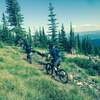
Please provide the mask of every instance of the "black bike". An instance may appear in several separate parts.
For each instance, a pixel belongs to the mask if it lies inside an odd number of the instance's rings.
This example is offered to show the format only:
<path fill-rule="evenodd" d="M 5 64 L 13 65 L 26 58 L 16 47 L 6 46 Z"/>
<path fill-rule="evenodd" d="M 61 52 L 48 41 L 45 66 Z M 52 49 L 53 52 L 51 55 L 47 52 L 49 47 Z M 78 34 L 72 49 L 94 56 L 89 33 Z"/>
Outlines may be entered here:
<path fill-rule="evenodd" d="M 52 76 L 57 80 L 59 80 L 63 83 L 68 83 L 68 75 L 64 70 L 59 67 L 55 67 L 54 65 L 53 68 L 51 63 L 47 63 L 46 65 L 45 63 L 45 67 L 47 74 L 53 75 Z"/>

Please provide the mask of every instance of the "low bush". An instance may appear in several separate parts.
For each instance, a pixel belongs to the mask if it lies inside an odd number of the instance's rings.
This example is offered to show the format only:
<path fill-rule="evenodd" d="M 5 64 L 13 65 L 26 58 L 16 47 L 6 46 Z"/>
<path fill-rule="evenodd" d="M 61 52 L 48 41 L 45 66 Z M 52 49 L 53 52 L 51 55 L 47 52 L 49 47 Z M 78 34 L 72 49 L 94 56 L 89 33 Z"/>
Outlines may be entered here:
<path fill-rule="evenodd" d="M 1 41 L 0 43 L 0 48 L 3 48 L 4 46 L 4 45 Z"/>
<path fill-rule="evenodd" d="M 67 63 L 69 60 L 70 63 L 74 63 L 80 67 L 86 69 L 86 72 L 91 75 L 98 75 L 96 74 L 100 75 L 100 62 L 98 62 L 98 61 L 94 63 L 94 62 L 87 59 L 83 59 L 82 57 L 82 59 L 78 58 L 70 58 L 68 59 L 67 57 Z M 65 59 L 65 61 L 66 61 L 66 60 Z"/>
<path fill-rule="evenodd" d="M 4 60 L 1 56 L 0 58 L 0 62 L 4 62 Z"/>

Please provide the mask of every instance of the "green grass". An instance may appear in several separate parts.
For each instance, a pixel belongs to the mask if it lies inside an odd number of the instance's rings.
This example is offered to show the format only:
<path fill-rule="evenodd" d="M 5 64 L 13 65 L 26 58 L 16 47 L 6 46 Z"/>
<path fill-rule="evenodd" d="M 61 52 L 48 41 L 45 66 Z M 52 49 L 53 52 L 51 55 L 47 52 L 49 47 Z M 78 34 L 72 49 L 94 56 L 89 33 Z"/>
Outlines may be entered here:
<path fill-rule="evenodd" d="M 38 55 L 33 55 L 33 64 L 28 64 L 27 61 L 24 60 L 25 56 L 25 55 L 20 48 L 16 47 L 4 46 L 6 47 L 0 48 L 0 100 L 100 100 L 95 96 L 99 94 L 96 94 L 95 90 L 87 90 L 89 89 L 83 90 L 74 83 L 70 82 L 67 84 L 63 84 L 57 81 L 56 81 L 48 75 L 42 70 L 40 65 L 35 62 L 38 60 L 43 58 L 36 56 Z M 89 75 L 87 74 L 86 74 L 84 70 L 73 63 L 69 63 L 71 62 L 67 60 L 62 63 L 62 68 L 64 68 L 66 72 L 70 73 L 68 74 L 73 73 L 78 74 L 82 76 L 82 79 L 87 77 Z M 100 78 L 94 77 L 96 78 L 92 78 L 97 81 L 98 85 L 99 84 Z"/>

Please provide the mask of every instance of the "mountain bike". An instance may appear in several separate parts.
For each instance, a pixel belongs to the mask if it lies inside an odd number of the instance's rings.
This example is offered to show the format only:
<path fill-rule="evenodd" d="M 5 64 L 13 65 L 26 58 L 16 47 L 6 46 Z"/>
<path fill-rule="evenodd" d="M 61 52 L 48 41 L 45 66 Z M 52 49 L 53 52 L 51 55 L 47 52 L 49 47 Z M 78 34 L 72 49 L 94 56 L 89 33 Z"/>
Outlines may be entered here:
<path fill-rule="evenodd" d="M 54 65 L 53 68 L 51 63 L 47 63 L 43 66 L 45 66 L 45 69 L 47 73 L 48 74 L 52 75 L 55 79 L 59 80 L 63 83 L 68 83 L 68 73 L 64 71 L 64 70 L 59 67 L 55 67 Z"/>

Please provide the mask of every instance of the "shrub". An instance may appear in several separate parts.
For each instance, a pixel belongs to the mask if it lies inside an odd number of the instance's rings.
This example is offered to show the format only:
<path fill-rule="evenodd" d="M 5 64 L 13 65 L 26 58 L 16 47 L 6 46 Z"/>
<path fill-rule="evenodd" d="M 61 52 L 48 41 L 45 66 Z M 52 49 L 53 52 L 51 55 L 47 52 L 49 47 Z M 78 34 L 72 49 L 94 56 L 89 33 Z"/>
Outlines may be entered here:
<path fill-rule="evenodd" d="M 4 62 L 4 60 L 1 56 L 0 58 L 0 62 Z"/>
<path fill-rule="evenodd" d="M 3 48 L 4 46 L 4 45 L 1 41 L 0 43 L 0 48 Z"/>
<path fill-rule="evenodd" d="M 94 62 L 84 58 L 80 59 L 81 58 L 73 58 L 71 59 L 67 59 L 67 63 L 69 60 L 69 62 L 74 63 L 80 67 L 86 69 L 86 72 L 89 74 L 94 76 L 95 75 L 99 74 L 100 76 L 100 62 L 98 62 L 94 63 Z M 65 59 L 65 61 L 66 61 L 66 60 Z"/>

